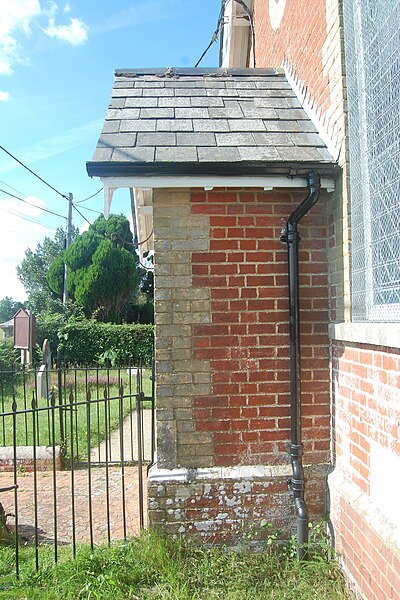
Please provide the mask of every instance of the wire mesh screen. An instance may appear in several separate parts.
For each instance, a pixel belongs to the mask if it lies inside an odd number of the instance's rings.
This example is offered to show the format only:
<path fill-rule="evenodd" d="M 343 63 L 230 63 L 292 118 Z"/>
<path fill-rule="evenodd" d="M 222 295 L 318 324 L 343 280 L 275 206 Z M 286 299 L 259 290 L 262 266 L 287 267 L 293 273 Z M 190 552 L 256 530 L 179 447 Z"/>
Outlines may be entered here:
<path fill-rule="evenodd" d="M 353 319 L 357 321 L 400 321 L 400 315 L 400 26 L 400 0 L 344 0 L 345 40 L 349 119 L 351 208 L 352 212 L 352 263 Z"/>

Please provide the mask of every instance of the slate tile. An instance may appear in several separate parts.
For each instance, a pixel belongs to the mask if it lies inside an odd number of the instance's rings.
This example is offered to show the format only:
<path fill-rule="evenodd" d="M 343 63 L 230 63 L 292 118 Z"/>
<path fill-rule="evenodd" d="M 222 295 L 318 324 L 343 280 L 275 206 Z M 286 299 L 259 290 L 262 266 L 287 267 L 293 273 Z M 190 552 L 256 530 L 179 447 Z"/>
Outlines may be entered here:
<path fill-rule="evenodd" d="M 277 116 L 279 119 L 290 120 L 303 120 L 307 118 L 307 116 L 304 110 L 300 109 L 277 109 Z"/>
<path fill-rule="evenodd" d="M 298 122 L 297 121 L 273 120 L 263 120 L 265 127 L 268 132 L 301 132 L 302 130 Z"/>
<path fill-rule="evenodd" d="M 170 97 L 175 95 L 174 90 L 175 89 L 169 89 L 163 88 L 165 89 L 144 88 L 143 91 L 143 97 Z"/>
<path fill-rule="evenodd" d="M 256 145 L 255 140 L 252 133 L 247 133 L 241 132 L 239 133 L 216 133 L 216 141 L 218 146 L 252 146 Z"/>
<path fill-rule="evenodd" d="M 177 89 L 182 88 L 186 88 L 190 89 L 204 87 L 203 81 L 193 78 L 186 77 L 182 80 L 173 80 L 165 82 L 165 88 L 173 88 Z"/>
<path fill-rule="evenodd" d="M 206 118 L 209 116 L 208 109 L 204 107 L 199 107 L 181 108 L 179 107 L 175 109 L 175 114 L 176 118 L 181 119 L 187 119 Z"/>
<path fill-rule="evenodd" d="M 155 149 L 150 147 L 121 147 L 115 149 L 112 156 L 112 161 L 119 162 L 153 162 L 155 154 Z"/>
<path fill-rule="evenodd" d="M 135 98 L 126 98 L 126 102 L 125 106 L 128 107 L 134 107 L 138 108 L 147 107 L 157 107 L 158 103 L 158 99 L 155 97 L 139 97 Z"/>
<path fill-rule="evenodd" d="M 156 131 L 156 119 L 144 119 L 140 120 L 136 119 L 137 120 L 122 120 L 120 126 L 120 130 L 126 132 L 130 131 L 134 132 L 147 131 Z"/>
<path fill-rule="evenodd" d="M 161 119 L 156 121 L 156 131 L 170 131 L 174 132 L 185 131 L 193 131 L 193 123 L 191 119 Z"/>
<path fill-rule="evenodd" d="M 178 90 L 176 90 L 176 95 L 182 97 L 188 97 L 186 96 L 192 97 L 197 96 L 204 97 L 206 94 L 204 89 L 202 88 L 197 89 L 195 88 L 189 89 L 191 88 L 181 88 Z"/>
<path fill-rule="evenodd" d="M 240 96 L 241 98 L 252 97 L 264 97 L 266 92 L 262 89 L 256 89 L 252 90 L 246 89 L 242 89 L 244 90 L 240 90 Z"/>
<path fill-rule="evenodd" d="M 108 109 L 106 115 L 106 120 L 121 119 L 137 119 L 139 116 L 139 109 L 112 108 L 114 109 Z"/>
<path fill-rule="evenodd" d="M 200 133 L 194 132 L 196 133 L 177 133 L 177 146 L 195 146 L 197 147 L 202 146 L 215 146 L 216 144 L 215 134 L 208 132 Z"/>
<path fill-rule="evenodd" d="M 96 162 L 111 161 L 113 150 L 113 148 L 105 148 L 99 147 L 97 146 L 92 159 L 93 162 Z"/>
<path fill-rule="evenodd" d="M 204 88 L 213 88 L 211 89 L 225 88 L 226 86 L 225 78 L 220 77 L 222 78 L 204 78 Z"/>
<path fill-rule="evenodd" d="M 116 133 L 101 133 L 98 144 L 99 147 L 120 147 L 124 146 L 128 147 L 130 146 L 134 146 L 136 142 L 136 133 L 123 133 L 120 132 Z"/>
<path fill-rule="evenodd" d="M 166 132 L 154 132 L 156 133 L 148 132 L 141 132 L 137 134 L 137 146 L 176 146 L 176 137 L 174 133 Z"/>
<path fill-rule="evenodd" d="M 307 146 L 320 147 L 324 147 L 325 145 L 321 139 L 317 134 L 313 133 L 292 133 L 290 136 L 294 144 L 298 146 Z"/>
<path fill-rule="evenodd" d="M 274 147 L 266 147 L 250 146 L 248 147 L 242 147 L 238 148 L 239 154 L 241 159 L 244 160 L 258 161 L 265 160 L 279 160 L 280 156 L 278 150 Z"/>
<path fill-rule="evenodd" d="M 109 108 L 122 108 L 125 106 L 126 98 L 124 97 L 118 98 L 112 97 L 110 101 L 108 109 Z"/>
<path fill-rule="evenodd" d="M 198 152 L 199 162 L 236 162 L 240 160 L 240 155 L 237 147 L 199 147 Z"/>
<path fill-rule="evenodd" d="M 227 119 L 193 119 L 193 125 L 194 131 L 203 131 L 224 132 L 229 132 L 230 130 Z"/>
<path fill-rule="evenodd" d="M 264 122 L 260 119 L 229 119 L 229 125 L 230 131 L 265 131 L 265 127 Z"/>
<path fill-rule="evenodd" d="M 225 101 L 225 106 L 222 108 L 214 107 L 210 107 L 208 110 L 211 118 L 223 118 L 230 119 L 237 118 L 241 118 L 246 115 L 244 115 L 238 101 Z"/>
<path fill-rule="evenodd" d="M 206 106 L 208 107 L 212 106 L 213 107 L 220 107 L 224 106 L 224 104 L 223 99 L 219 97 L 214 97 L 209 96 L 205 97 L 195 97 L 190 99 L 191 103 L 191 106 L 196 107 Z"/>
<path fill-rule="evenodd" d="M 264 81 L 260 81 L 256 82 L 256 88 L 262 90 L 269 89 L 273 89 L 292 90 L 289 84 L 284 77 L 280 78 L 268 78 Z"/>
<path fill-rule="evenodd" d="M 155 118 L 153 119 L 166 118 L 172 118 L 176 115 L 173 108 L 158 107 L 156 108 L 140 108 L 140 118 L 142 119 Z"/>
<path fill-rule="evenodd" d="M 255 107 L 252 103 L 251 105 L 247 102 L 242 102 L 240 105 L 243 112 L 244 116 L 249 118 L 268 119 L 277 119 L 278 117 L 276 109 L 270 108 L 263 108 Z"/>
<path fill-rule="evenodd" d="M 293 146 L 293 143 L 288 133 L 275 132 L 271 132 L 261 133 L 255 132 L 254 137 L 257 146 Z"/>
<path fill-rule="evenodd" d="M 317 130 L 311 120 L 308 119 L 306 120 L 297 121 L 297 124 L 299 128 L 298 132 L 299 131 L 317 133 Z"/>
<path fill-rule="evenodd" d="M 159 98 L 158 102 L 158 106 L 161 107 L 170 107 L 174 108 L 179 107 L 190 107 L 191 105 L 191 100 L 189 96 L 187 97 L 179 97 L 175 96 L 173 97 L 163 97 Z"/>
<path fill-rule="evenodd" d="M 112 97 L 138 97 L 142 96 L 142 91 L 141 89 L 131 88 L 119 88 L 117 89 L 113 89 L 112 93 Z"/>
<path fill-rule="evenodd" d="M 119 77 L 114 81 L 113 88 L 113 93 L 115 89 L 127 88 L 126 89 L 135 87 L 134 86 L 134 81 L 130 80 L 127 79 L 129 78 L 123 78 Z"/>
<path fill-rule="evenodd" d="M 164 88 L 166 83 L 162 80 L 152 81 L 147 80 L 149 79 L 136 79 L 135 86 L 136 88 L 157 89 Z"/>
<path fill-rule="evenodd" d="M 286 109 L 290 107 L 286 98 L 282 98 L 260 97 L 256 97 L 254 100 L 254 104 L 256 107 L 269 108 L 279 108 Z"/>
<path fill-rule="evenodd" d="M 206 89 L 206 95 L 210 97 L 222 97 L 226 98 L 235 97 L 235 98 L 239 97 L 239 92 L 235 89 L 217 88 Z"/>
<path fill-rule="evenodd" d="M 156 147 L 156 153 L 155 158 L 156 162 L 197 162 L 197 151 L 195 147 Z"/>
<path fill-rule="evenodd" d="M 283 161 L 294 161 L 298 162 L 317 161 L 321 161 L 321 154 L 315 148 L 305 147 L 297 147 L 295 146 L 289 147 L 279 147 L 278 149 L 280 156 Z"/>
<path fill-rule="evenodd" d="M 227 80 L 225 86 L 228 90 L 229 89 L 233 88 L 238 90 L 247 89 L 255 89 L 256 87 L 256 82 L 254 81 L 233 81 Z"/>
<path fill-rule="evenodd" d="M 315 150 L 320 154 L 321 158 L 321 160 L 327 162 L 335 162 L 332 156 L 329 151 L 325 148 L 320 147 Z"/>
<path fill-rule="evenodd" d="M 105 121 L 103 125 L 102 133 L 115 133 L 119 131 L 120 131 L 120 125 L 121 121 L 117 120 L 114 120 L 110 121 Z"/>

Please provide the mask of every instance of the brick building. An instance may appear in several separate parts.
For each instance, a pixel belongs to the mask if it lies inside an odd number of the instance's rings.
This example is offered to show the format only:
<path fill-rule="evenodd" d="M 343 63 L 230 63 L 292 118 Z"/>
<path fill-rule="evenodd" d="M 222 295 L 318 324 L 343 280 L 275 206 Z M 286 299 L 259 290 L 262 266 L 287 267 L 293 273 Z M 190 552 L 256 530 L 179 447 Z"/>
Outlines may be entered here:
<path fill-rule="evenodd" d="M 398 164 L 386 173 L 383 160 L 397 151 L 368 135 L 368 95 L 374 90 L 378 105 L 376 114 L 389 109 L 367 77 L 364 61 L 351 62 L 352 46 L 371 53 L 376 47 L 373 26 L 385 32 L 395 20 L 383 10 L 367 18 L 366 0 L 348 0 L 344 30 L 341 2 L 316 0 L 310 5 L 298 0 L 255 0 L 246 11 L 234 0 L 225 3 L 221 69 L 182 69 L 117 71 L 108 115 L 88 174 L 103 178 L 107 213 L 114 188 L 132 189 L 142 240 L 154 233 L 157 408 L 157 463 L 151 470 L 148 483 L 150 522 L 173 534 L 190 535 L 205 542 L 236 542 L 263 537 L 262 520 L 302 538 L 307 521 L 330 510 L 337 546 L 346 573 L 369 598 L 399 597 L 399 538 L 395 470 L 399 463 L 399 321 L 396 258 L 400 248 L 392 222 L 400 201 L 392 189 L 398 181 Z M 382 216 L 373 200 L 379 181 L 387 197 L 387 209 Z M 374 225 L 385 231 L 378 241 Z M 292 248 L 298 249 L 298 274 Z M 345 79 L 345 42 L 349 61 Z M 368 166 L 377 176 L 364 177 Z M 347 102 L 354 121 L 347 121 Z M 361 18 L 364 29 L 351 20 Z M 389 32 L 384 41 L 393 45 Z M 371 148 L 366 162 L 362 153 Z"/>

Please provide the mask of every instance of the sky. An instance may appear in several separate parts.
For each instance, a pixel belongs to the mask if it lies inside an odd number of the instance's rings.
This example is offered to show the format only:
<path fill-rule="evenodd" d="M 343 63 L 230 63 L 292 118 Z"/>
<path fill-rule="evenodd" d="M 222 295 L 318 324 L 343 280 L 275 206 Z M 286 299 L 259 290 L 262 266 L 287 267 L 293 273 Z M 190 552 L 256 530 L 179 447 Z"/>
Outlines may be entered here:
<path fill-rule="evenodd" d="M 28 248 L 32 250 L 47 236 L 53 239 L 57 227 L 66 227 L 67 202 L 63 195 L 73 194 L 74 202 L 86 220 L 74 209 L 72 222 L 83 232 L 103 209 L 103 196 L 101 192 L 89 200 L 84 200 L 101 189 L 101 180 L 87 176 L 85 163 L 91 160 L 101 129 L 110 96 L 115 68 L 193 67 L 207 46 L 215 29 L 220 9 L 220 0 L 73 0 L 66 2 L 51 0 L 0 0 L 0 146 L 13 155 L 53 187 L 54 191 L 21 166 L 0 148 L 0 299 L 8 296 L 17 301 L 25 301 L 26 294 L 16 275 L 16 267 L 23 259 Z M 129 215 L 130 206 L 128 190 L 121 190 L 115 194 L 112 211 Z M 202 62 L 201 67 L 218 67 L 219 46 L 217 41 Z"/>

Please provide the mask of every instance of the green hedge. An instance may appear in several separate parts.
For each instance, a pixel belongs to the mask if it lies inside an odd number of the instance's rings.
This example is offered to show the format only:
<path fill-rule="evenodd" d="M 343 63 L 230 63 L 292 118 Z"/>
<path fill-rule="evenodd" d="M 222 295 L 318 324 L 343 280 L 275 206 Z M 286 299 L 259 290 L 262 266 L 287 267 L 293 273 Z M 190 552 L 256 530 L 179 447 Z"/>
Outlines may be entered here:
<path fill-rule="evenodd" d="M 83 321 L 66 324 L 59 332 L 60 348 L 62 358 L 66 363 L 83 365 L 95 364 L 99 362 L 107 363 L 112 366 L 116 364 L 133 365 L 142 360 L 144 365 L 149 365 L 153 354 L 154 336 L 154 329 L 152 325 L 117 325 L 106 323 L 99 323 L 92 321 Z"/>

